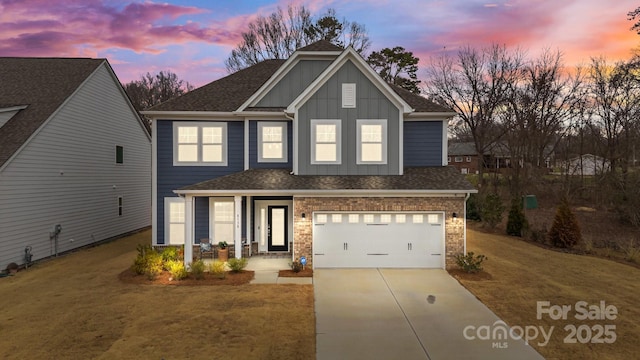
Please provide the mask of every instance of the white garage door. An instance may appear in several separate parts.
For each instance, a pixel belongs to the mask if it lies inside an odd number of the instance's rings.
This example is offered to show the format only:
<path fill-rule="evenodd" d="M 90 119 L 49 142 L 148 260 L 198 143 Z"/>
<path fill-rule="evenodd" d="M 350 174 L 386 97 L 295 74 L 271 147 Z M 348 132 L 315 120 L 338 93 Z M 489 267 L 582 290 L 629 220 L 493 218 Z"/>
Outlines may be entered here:
<path fill-rule="evenodd" d="M 353 213 L 325 212 L 313 214 L 313 259 L 314 267 L 319 268 L 346 267 L 365 268 L 444 268 L 444 226 L 442 213 Z"/>

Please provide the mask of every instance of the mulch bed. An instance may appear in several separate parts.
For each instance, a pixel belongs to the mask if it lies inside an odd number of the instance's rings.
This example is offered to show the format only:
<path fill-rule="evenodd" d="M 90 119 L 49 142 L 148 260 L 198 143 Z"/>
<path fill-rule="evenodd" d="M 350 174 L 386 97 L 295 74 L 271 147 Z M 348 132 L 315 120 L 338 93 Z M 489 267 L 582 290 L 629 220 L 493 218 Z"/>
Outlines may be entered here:
<path fill-rule="evenodd" d="M 289 269 L 285 270 L 279 270 L 279 277 L 313 277 L 313 270 L 310 268 L 304 268 L 306 269 L 300 271 L 296 273 Z"/>
<path fill-rule="evenodd" d="M 492 275 L 485 271 L 481 271 L 477 273 L 468 273 L 460 269 L 450 269 L 448 271 L 450 275 L 459 280 L 477 281 L 490 280 L 492 279 Z"/>
<path fill-rule="evenodd" d="M 204 277 L 201 279 L 195 279 L 192 274 L 182 280 L 172 280 L 169 272 L 165 271 L 163 272 L 153 280 L 149 280 L 146 275 L 139 275 L 130 269 L 127 269 L 122 272 L 118 276 L 121 281 L 126 283 L 133 284 L 160 285 L 190 286 L 215 285 L 241 285 L 248 284 L 254 277 L 254 271 L 226 272 L 226 277 L 222 279 L 207 272 L 203 273 Z"/>

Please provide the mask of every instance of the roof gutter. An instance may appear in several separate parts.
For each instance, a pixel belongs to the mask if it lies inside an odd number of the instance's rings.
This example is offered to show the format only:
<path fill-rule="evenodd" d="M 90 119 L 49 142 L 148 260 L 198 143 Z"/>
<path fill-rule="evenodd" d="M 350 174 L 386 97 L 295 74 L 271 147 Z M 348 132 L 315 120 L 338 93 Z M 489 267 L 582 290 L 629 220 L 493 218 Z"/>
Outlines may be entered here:
<path fill-rule="evenodd" d="M 173 192 L 178 195 L 205 195 L 218 196 L 222 195 L 233 196 L 231 195 L 246 196 L 277 195 L 314 197 L 331 196 L 354 197 L 405 197 L 409 196 L 414 197 L 440 197 L 444 196 L 461 197 L 465 197 L 469 194 L 479 192 L 475 189 L 465 190 L 383 190 L 357 189 L 321 190 L 311 190 L 307 189 L 295 190 L 284 189 L 282 190 L 174 190 Z"/>

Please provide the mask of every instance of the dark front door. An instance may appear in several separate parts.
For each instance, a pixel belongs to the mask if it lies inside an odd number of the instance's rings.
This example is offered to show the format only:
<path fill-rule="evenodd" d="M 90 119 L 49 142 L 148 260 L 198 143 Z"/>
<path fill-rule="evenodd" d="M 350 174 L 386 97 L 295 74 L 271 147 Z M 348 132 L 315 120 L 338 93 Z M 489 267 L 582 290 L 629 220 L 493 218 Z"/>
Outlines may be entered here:
<path fill-rule="evenodd" d="M 268 225 L 267 229 L 268 245 L 268 251 L 288 251 L 288 245 L 287 206 L 268 206 Z"/>

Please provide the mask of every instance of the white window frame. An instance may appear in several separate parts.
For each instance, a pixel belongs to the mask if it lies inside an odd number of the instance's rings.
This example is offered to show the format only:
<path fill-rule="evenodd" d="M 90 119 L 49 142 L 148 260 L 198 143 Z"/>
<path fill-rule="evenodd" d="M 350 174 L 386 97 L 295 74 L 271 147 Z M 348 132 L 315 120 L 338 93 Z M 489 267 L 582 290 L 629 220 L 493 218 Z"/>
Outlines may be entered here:
<path fill-rule="evenodd" d="M 178 225 L 182 223 L 183 229 L 186 229 L 186 203 L 184 198 L 178 197 L 165 197 L 164 200 L 164 220 L 165 225 L 164 244 L 167 245 L 174 245 L 185 244 L 185 237 L 186 235 L 184 230 L 181 239 L 173 241 L 170 236 L 171 232 L 171 225 L 174 224 Z M 183 222 L 171 222 L 171 214 L 170 212 L 171 204 L 183 204 Z"/>
<path fill-rule="evenodd" d="M 356 83 L 342 83 L 342 108 L 356 108 Z"/>
<path fill-rule="evenodd" d="M 386 119 L 360 119 L 356 121 L 357 132 L 356 153 L 356 162 L 358 165 L 377 164 L 387 164 L 388 136 L 388 123 Z M 362 158 L 362 127 L 364 125 L 379 125 L 382 127 L 381 142 L 380 141 L 382 153 L 380 161 L 363 161 Z M 374 142 L 367 142 L 370 143 L 376 143 Z"/>
<path fill-rule="evenodd" d="M 471 162 L 471 157 L 469 156 L 466 157 L 466 162 Z"/>
<path fill-rule="evenodd" d="M 257 126 L 258 136 L 257 135 L 258 147 L 258 163 L 280 163 L 287 162 L 288 156 L 287 150 L 288 146 L 287 139 L 287 122 L 278 122 L 260 121 Z M 263 145 L 265 141 L 263 139 L 263 127 L 280 127 L 282 136 L 280 143 L 282 147 L 282 158 L 263 158 Z M 267 143 L 277 143 L 279 142 L 270 141 Z"/>
<path fill-rule="evenodd" d="M 311 157 L 311 164 L 318 165 L 341 165 L 342 153 L 341 149 L 342 145 L 342 136 L 341 125 L 342 121 L 339 119 L 311 119 L 310 123 L 311 131 L 310 151 Z M 316 161 L 316 127 L 319 125 L 336 125 L 336 135 L 335 139 L 336 151 L 336 161 Z M 325 144 L 332 144 L 330 143 L 322 143 Z"/>
<path fill-rule="evenodd" d="M 456 156 L 454 159 L 455 162 L 463 162 L 463 157 L 461 156 Z"/>
<path fill-rule="evenodd" d="M 173 166 L 228 166 L 228 128 L 226 122 L 173 122 Z M 222 130 L 222 144 L 221 142 L 222 152 L 221 161 L 203 161 L 203 147 L 208 144 L 203 144 L 203 128 L 207 128 L 210 127 L 220 127 Z M 197 161 L 178 161 L 179 133 L 179 127 L 197 127 L 197 139 L 196 143 L 197 149 Z"/>
<path fill-rule="evenodd" d="M 235 227 L 235 202 L 233 197 L 209 197 L 210 218 L 209 235 L 210 239 L 213 239 L 214 245 L 221 241 L 226 241 L 229 246 L 235 243 L 235 232 L 237 231 Z M 215 203 L 231 203 L 233 207 L 233 213 L 234 215 L 231 220 L 223 221 L 216 221 L 215 216 Z M 215 228 L 218 224 L 231 225 L 233 231 L 231 239 L 219 239 L 215 237 Z"/>

